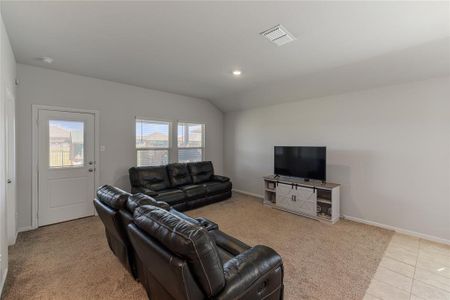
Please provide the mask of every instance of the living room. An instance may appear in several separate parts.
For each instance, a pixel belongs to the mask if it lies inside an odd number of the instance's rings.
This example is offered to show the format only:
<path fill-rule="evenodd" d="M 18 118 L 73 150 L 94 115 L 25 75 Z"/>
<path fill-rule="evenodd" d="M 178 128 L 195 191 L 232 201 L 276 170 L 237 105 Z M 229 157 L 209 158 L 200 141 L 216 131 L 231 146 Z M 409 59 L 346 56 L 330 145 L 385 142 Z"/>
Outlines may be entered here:
<path fill-rule="evenodd" d="M 450 101 L 450 1 L 344 1 L 252 2 L 1 1 L 0 182 L 0 262 L 2 299 L 121 299 L 450 299 Z"/>

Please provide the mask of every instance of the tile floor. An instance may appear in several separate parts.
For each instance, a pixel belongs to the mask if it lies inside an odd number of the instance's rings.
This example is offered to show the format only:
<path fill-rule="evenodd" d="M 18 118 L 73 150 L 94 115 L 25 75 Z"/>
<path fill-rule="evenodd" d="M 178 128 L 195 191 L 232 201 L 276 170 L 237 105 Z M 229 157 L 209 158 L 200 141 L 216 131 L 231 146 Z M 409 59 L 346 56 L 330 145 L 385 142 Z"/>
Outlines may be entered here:
<path fill-rule="evenodd" d="M 365 295 L 364 300 L 374 300 L 378 299 L 389 300 L 401 300 L 405 299 L 410 300 L 450 300 L 450 246 L 436 243 L 421 239 L 399 234 L 395 234 L 390 243 Z"/>

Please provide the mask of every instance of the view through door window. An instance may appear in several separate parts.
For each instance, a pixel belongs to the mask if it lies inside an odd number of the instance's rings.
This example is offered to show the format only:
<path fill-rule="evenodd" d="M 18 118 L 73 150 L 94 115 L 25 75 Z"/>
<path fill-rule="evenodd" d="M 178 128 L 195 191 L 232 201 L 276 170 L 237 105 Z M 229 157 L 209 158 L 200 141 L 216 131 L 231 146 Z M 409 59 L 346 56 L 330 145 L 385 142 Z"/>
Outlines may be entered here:
<path fill-rule="evenodd" d="M 84 123 L 77 121 L 49 120 L 49 168 L 75 167 L 84 165 Z"/>

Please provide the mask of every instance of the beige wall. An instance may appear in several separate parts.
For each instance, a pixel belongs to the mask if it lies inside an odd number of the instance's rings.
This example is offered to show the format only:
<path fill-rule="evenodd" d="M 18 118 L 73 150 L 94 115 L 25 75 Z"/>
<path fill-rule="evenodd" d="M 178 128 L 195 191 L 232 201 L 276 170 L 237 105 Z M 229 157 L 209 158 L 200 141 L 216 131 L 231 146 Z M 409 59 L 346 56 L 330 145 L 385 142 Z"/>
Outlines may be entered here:
<path fill-rule="evenodd" d="M 17 134 L 18 184 L 20 188 L 18 192 L 18 228 L 26 228 L 31 225 L 31 135 L 32 131 L 31 118 L 32 104 L 60 106 L 74 108 L 96 110 L 100 111 L 100 145 L 106 146 L 106 151 L 100 153 L 100 184 L 110 184 L 129 189 L 128 168 L 136 164 L 134 129 L 136 116 L 144 118 L 198 122 L 206 124 L 206 159 L 213 161 L 217 173 L 223 173 L 223 114 L 208 101 L 96 79 L 19 64 L 18 69 L 18 78 L 20 82 L 18 89 L 17 108 Z"/>
<path fill-rule="evenodd" d="M 273 145 L 327 145 L 327 176 L 329 181 L 342 184 L 341 213 L 348 216 L 392 226 L 450 241 L 450 78 L 447 77 L 363 91 L 229 113 L 225 117 L 225 158 L 226 174 L 231 176 L 236 189 L 263 195 L 262 176 L 273 173 Z"/>

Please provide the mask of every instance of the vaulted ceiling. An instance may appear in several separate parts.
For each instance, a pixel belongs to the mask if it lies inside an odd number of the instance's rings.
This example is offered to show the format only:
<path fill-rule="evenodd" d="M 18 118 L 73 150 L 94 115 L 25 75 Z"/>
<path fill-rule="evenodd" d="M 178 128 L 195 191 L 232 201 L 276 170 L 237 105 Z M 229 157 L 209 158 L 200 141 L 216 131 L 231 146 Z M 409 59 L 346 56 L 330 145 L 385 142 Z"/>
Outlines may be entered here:
<path fill-rule="evenodd" d="M 27 2 L 1 1 L 2 15 L 18 62 L 77 74 L 206 99 L 212 102 L 224 112 L 303 99 L 450 74 L 450 2 L 405 2 L 362 1 L 356 2 L 129 2 Z M 282 24 L 298 39 L 279 48 L 263 38 L 259 33 L 277 24 Z M 44 56 L 52 57 L 54 61 L 50 66 L 35 58 Z M 231 75 L 234 69 L 242 69 L 242 75 L 238 77 Z"/>

